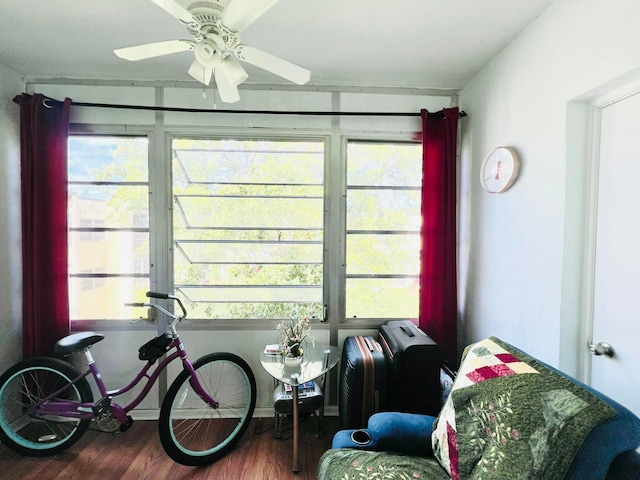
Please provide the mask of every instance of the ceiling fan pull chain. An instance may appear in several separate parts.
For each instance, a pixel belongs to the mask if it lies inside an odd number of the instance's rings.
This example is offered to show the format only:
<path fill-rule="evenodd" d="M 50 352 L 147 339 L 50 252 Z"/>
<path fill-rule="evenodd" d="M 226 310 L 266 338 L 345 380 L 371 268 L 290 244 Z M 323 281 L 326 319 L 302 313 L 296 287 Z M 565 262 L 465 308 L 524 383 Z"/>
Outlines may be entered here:
<path fill-rule="evenodd" d="M 216 85 L 215 76 L 213 79 L 213 109 L 217 109 L 216 98 Z"/>
<path fill-rule="evenodd" d="M 203 99 L 206 99 L 206 92 L 205 88 L 206 86 L 203 82 L 202 87 L 202 95 Z M 203 79 L 205 76 L 205 68 L 203 65 Z"/>

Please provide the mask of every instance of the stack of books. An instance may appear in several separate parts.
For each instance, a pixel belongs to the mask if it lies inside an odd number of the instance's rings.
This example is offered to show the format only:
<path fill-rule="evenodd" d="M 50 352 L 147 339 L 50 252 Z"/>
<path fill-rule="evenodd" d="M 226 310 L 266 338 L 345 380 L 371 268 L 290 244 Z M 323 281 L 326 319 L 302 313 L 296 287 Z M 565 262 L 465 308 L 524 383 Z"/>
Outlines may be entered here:
<path fill-rule="evenodd" d="M 279 344 L 267 344 L 265 347 L 264 353 L 267 354 L 275 355 L 280 354 L 281 350 L 281 345 Z"/>
<path fill-rule="evenodd" d="M 298 397 L 302 398 L 313 395 L 315 392 L 315 381 L 309 381 L 298 386 L 299 391 L 298 392 Z M 292 386 L 288 384 L 284 384 L 284 398 L 290 398 L 292 395 Z"/>

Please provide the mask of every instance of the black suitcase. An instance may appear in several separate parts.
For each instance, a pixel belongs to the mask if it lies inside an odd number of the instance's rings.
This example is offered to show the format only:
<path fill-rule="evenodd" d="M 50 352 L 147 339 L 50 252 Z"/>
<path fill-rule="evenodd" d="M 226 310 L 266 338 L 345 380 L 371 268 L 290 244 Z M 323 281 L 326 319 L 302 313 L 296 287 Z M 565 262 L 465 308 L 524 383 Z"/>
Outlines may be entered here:
<path fill-rule="evenodd" d="M 387 381 L 386 361 L 380 344 L 371 336 L 352 336 L 346 338 L 343 347 L 340 371 L 339 394 L 339 412 L 342 429 L 361 428 L 366 427 L 369 418 L 372 414 L 386 409 Z"/>
<path fill-rule="evenodd" d="M 389 388 L 388 409 L 394 411 L 426 414 L 437 416 L 441 408 L 441 388 L 440 375 L 443 358 L 440 346 L 425 333 L 410 321 L 388 321 L 379 328 L 379 340 L 388 363 L 389 381 Z"/>

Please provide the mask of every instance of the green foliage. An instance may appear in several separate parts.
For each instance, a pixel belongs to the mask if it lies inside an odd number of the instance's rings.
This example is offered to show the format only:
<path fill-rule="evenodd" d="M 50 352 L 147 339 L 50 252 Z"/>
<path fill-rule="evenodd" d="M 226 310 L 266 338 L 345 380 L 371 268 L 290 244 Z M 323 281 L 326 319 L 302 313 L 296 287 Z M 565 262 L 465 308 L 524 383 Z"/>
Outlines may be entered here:
<path fill-rule="evenodd" d="M 229 141 L 183 140 L 174 141 L 174 194 L 176 206 L 174 218 L 174 238 L 177 245 L 187 255 L 174 261 L 175 281 L 189 294 L 189 286 L 210 285 L 208 296 L 212 302 L 218 301 L 216 288 L 232 285 L 257 287 L 256 293 L 281 286 L 322 286 L 323 274 L 322 264 L 323 162 L 322 145 L 317 142 Z M 198 311 L 211 318 L 283 319 L 295 317 L 322 318 L 322 304 L 297 301 L 266 302 L 248 298 L 227 303 L 212 303 Z M 320 264 L 315 264 L 297 256 L 314 251 L 308 242 L 317 242 Z M 291 159 L 304 164 L 302 168 L 291 171 Z M 295 230 L 301 226 L 309 230 Z M 202 242 L 189 245 L 188 241 Z M 303 207 L 290 211 L 296 205 Z"/>
<path fill-rule="evenodd" d="M 116 148 L 111 151 L 113 162 L 94 169 L 89 172 L 89 177 L 99 182 L 148 182 L 147 152 L 148 148 L 146 139 L 122 137 L 118 140 Z M 138 219 L 146 219 L 144 226 L 148 226 L 148 187 L 140 185 L 122 186 L 107 185 L 93 188 L 102 190 L 100 197 L 106 197 L 107 215 L 106 224 L 119 227 L 135 227 L 134 222 Z"/>

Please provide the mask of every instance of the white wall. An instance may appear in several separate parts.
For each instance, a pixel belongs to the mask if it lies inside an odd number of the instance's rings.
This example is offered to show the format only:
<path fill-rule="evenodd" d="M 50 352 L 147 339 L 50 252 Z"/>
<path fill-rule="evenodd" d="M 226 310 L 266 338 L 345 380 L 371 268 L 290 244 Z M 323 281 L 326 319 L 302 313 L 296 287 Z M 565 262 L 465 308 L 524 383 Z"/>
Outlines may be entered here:
<path fill-rule="evenodd" d="M 461 346 L 493 334 L 576 375 L 579 362 L 578 347 L 581 322 L 578 306 L 578 284 L 581 278 L 579 254 L 583 221 L 584 180 L 586 113 L 589 99 L 624 82 L 640 77 L 640 3 L 635 0 L 557 0 L 509 46 L 463 87 L 460 106 L 470 114 L 462 123 L 461 290 Z M 493 147 L 509 144 L 519 150 L 523 163 L 520 178 L 508 193 L 491 195 L 481 189 L 478 178 L 482 159 Z"/>
<path fill-rule="evenodd" d="M 21 294 L 22 290 L 21 247 L 21 228 L 20 213 L 21 209 L 20 190 L 20 148 L 19 125 L 19 107 L 11 101 L 14 96 L 23 91 L 24 86 L 20 75 L 0 64 L 0 372 L 22 357 Z"/>

